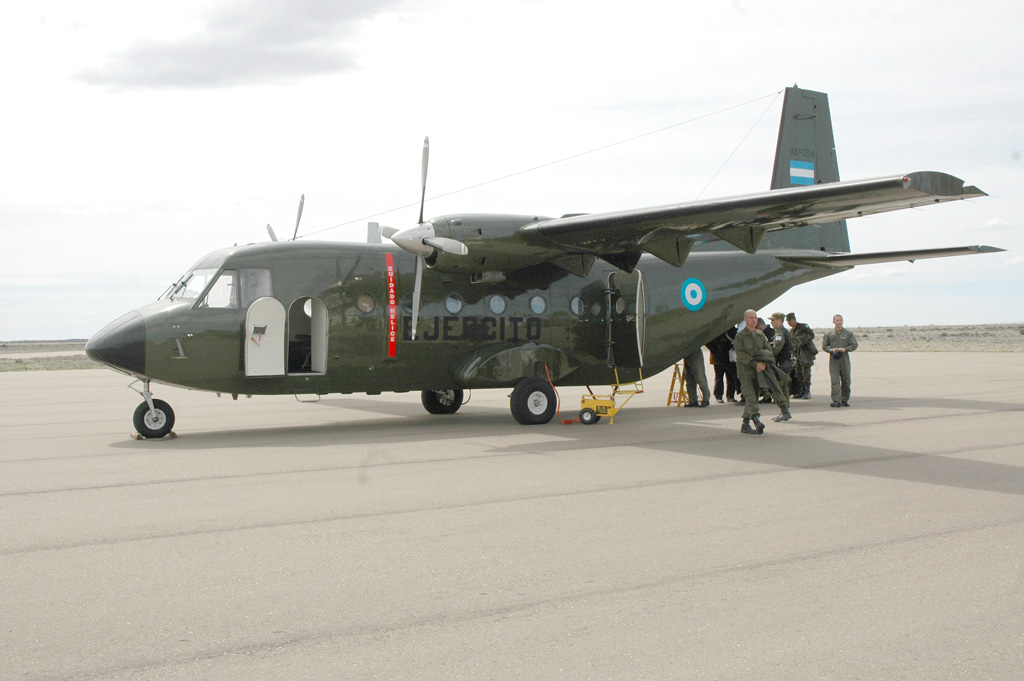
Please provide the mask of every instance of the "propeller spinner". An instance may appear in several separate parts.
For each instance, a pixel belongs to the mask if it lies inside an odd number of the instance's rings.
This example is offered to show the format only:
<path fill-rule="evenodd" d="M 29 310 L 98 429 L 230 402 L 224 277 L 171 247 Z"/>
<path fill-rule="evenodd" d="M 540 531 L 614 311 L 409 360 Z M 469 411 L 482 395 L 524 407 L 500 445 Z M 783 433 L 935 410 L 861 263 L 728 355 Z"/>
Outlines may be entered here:
<path fill-rule="evenodd" d="M 416 256 L 415 276 L 412 305 L 411 336 L 416 339 L 422 275 L 425 259 L 437 251 L 453 255 L 465 256 L 468 252 L 466 245 L 454 239 L 436 236 L 432 222 L 424 222 L 423 216 L 424 210 L 426 181 L 429 155 L 429 137 L 424 137 L 421 173 L 421 200 L 418 223 L 415 227 L 403 230 L 382 226 L 379 231 L 383 237 L 390 239 L 402 249 Z"/>

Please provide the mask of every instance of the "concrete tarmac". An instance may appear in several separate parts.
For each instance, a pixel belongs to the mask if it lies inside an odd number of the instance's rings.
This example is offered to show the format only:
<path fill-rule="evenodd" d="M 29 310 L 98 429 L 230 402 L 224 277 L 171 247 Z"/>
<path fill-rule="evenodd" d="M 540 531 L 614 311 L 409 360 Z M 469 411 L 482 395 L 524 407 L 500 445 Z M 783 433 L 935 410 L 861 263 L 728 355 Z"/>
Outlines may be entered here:
<path fill-rule="evenodd" d="M 815 365 L 812 401 L 794 401 L 793 420 L 756 437 L 739 434 L 741 409 L 727 404 L 697 410 L 665 406 L 670 373 L 648 379 L 645 390 L 610 423 L 520 427 L 510 416 L 506 391 L 478 391 L 456 416 L 428 416 L 414 394 L 326 397 L 318 404 L 298 404 L 291 396 L 241 399 L 156 387 L 177 413 L 176 439 L 138 441 L 128 438 L 138 395 L 124 388 L 129 379 L 107 370 L 0 374 L 0 678 L 137 680 L 384 679 L 1020 679 L 1024 657 L 1024 354 L 858 354 L 853 355 L 852 408 L 829 409 L 826 362 Z M 565 419 L 577 412 L 581 388 L 561 389 Z"/>

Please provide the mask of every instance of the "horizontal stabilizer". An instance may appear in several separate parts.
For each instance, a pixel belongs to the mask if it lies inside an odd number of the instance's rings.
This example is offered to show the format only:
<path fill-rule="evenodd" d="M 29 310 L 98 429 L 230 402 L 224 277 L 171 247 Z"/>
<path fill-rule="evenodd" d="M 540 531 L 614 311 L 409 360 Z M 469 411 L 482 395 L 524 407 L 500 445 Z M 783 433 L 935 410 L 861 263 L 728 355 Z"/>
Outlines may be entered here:
<path fill-rule="evenodd" d="M 779 260 L 803 266 L 838 267 L 849 267 L 862 265 L 904 261 L 914 262 L 915 260 L 987 253 L 1003 252 L 1005 249 L 984 245 L 971 245 L 969 246 L 897 251 L 891 251 L 857 254 L 851 253 L 829 254 L 805 254 L 789 256 L 779 255 Z"/>

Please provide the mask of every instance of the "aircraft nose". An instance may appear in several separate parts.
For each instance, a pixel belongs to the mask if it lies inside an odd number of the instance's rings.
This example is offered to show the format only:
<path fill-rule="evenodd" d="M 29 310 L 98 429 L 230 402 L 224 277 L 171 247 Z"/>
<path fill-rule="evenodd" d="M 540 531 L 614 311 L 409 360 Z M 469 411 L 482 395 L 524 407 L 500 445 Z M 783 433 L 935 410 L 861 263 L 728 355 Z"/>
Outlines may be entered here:
<path fill-rule="evenodd" d="M 109 324 L 90 338 L 85 347 L 87 356 L 95 362 L 140 375 L 145 373 L 145 345 L 146 337 L 145 324 L 141 315 L 136 312 L 130 312 Z"/>

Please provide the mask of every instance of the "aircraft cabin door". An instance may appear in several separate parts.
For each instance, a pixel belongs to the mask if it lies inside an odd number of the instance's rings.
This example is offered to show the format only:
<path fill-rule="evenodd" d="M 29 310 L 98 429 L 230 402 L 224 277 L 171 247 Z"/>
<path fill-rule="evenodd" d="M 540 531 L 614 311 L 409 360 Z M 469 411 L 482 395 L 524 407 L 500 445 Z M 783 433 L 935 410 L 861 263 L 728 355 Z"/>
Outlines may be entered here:
<path fill-rule="evenodd" d="M 245 372 L 247 377 L 276 376 L 285 374 L 285 349 L 286 317 L 284 305 L 273 297 L 264 297 L 258 299 L 251 304 L 246 313 L 245 338 Z"/>
<path fill-rule="evenodd" d="M 289 314 L 288 327 L 288 365 L 287 370 L 289 374 L 315 373 L 320 374 L 325 373 L 328 338 L 328 313 L 325 304 L 317 298 L 307 297 L 298 299 L 292 303 Z"/>
<path fill-rule="evenodd" d="M 643 364 L 644 340 L 646 319 L 644 286 L 640 269 L 630 273 L 622 271 L 610 273 L 608 279 L 606 310 L 607 337 L 609 344 L 609 363 L 619 367 L 640 368 Z"/>

